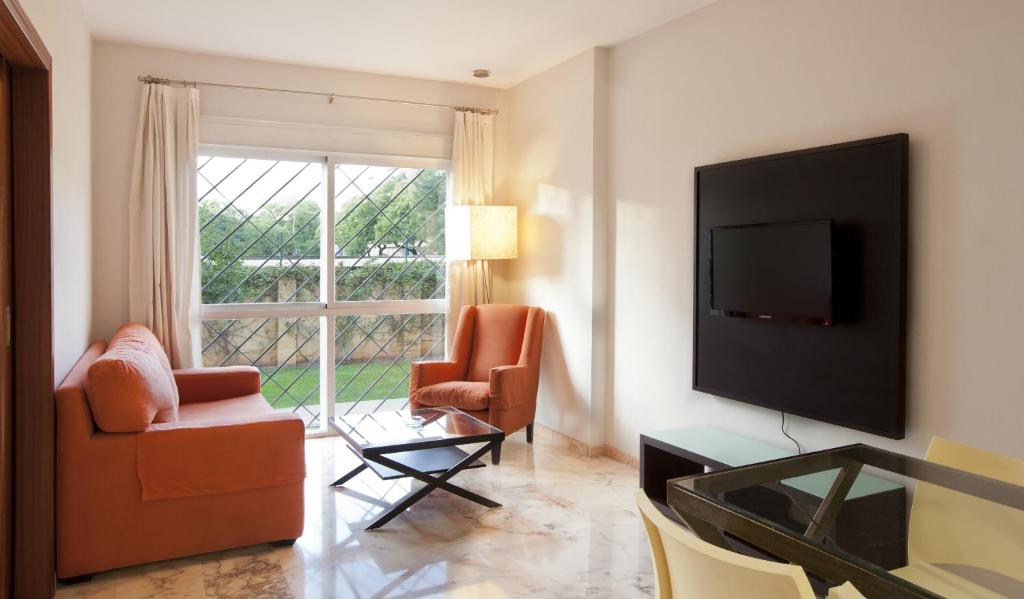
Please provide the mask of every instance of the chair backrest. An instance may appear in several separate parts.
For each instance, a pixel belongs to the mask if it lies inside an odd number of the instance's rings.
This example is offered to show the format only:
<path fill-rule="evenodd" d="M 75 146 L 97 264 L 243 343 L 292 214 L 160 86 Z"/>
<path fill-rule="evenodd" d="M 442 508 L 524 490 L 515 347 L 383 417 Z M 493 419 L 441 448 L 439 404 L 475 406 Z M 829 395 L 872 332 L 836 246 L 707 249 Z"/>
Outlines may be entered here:
<path fill-rule="evenodd" d="M 526 329 L 527 319 L 531 308 L 527 306 L 507 304 L 485 304 L 476 306 L 475 325 L 473 336 L 472 352 L 467 373 L 467 381 L 488 382 L 490 369 L 499 366 L 515 365 L 519 361 Z"/>
<path fill-rule="evenodd" d="M 938 564 L 961 564 L 995 571 L 1024 582 L 1024 511 L 1019 510 L 920 481 L 916 488 L 910 518 L 908 538 L 908 561 Z M 925 455 L 929 461 L 1024 487 L 1024 460 L 1014 458 L 983 450 L 934 436 Z"/>
<path fill-rule="evenodd" d="M 657 599 L 684 599 L 766 597 L 777 599 L 811 599 L 815 597 L 803 569 L 798 566 L 767 561 L 739 554 L 705 542 L 662 514 L 641 489 L 635 495 L 651 547 L 655 570 Z"/>
<path fill-rule="evenodd" d="M 827 597 L 829 599 L 867 599 L 852 583 L 848 581 L 840 586 L 833 587 L 829 589 Z"/>

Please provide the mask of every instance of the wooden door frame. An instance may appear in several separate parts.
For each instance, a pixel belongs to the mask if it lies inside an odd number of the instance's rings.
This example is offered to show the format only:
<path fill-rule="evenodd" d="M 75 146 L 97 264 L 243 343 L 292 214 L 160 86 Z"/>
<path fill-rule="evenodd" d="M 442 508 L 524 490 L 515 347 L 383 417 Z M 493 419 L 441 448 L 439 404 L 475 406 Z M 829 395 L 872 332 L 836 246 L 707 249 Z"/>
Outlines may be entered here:
<path fill-rule="evenodd" d="M 54 594 L 55 550 L 55 428 L 53 334 L 51 151 L 51 57 L 17 0 L 0 0 L 0 52 L 11 65 L 11 190 L 13 238 L 13 449 L 13 540 L 12 587 L 0 590 L 0 596 L 27 597 L 50 597 Z"/>

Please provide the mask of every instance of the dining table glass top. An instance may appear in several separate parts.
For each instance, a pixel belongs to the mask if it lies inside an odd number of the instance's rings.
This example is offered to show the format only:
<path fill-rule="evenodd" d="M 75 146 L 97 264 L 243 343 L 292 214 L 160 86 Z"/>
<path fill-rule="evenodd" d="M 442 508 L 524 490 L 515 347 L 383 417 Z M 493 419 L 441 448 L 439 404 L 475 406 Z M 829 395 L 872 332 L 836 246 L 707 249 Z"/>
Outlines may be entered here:
<path fill-rule="evenodd" d="M 831 586 L 850 580 L 867 596 L 926 597 L 1024 597 L 1024 487 L 866 445 L 853 445 L 674 479 L 668 482 L 668 505 L 702 539 L 736 550 L 738 544 L 768 556 L 801 565 L 810 573 L 820 576 Z"/>

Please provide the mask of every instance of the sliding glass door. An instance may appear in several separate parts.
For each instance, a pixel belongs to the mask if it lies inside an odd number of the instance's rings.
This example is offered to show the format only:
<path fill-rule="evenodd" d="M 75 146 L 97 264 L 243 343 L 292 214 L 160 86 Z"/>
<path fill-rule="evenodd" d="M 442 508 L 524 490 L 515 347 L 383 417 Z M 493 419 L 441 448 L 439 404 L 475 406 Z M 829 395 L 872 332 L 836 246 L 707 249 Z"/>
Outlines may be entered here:
<path fill-rule="evenodd" d="M 444 358 L 445 307 L 444 211 L 447 177 L 444 161 L 205 147 L 198 162 L 198 198 L 203 307 L 202 355 L 204 366 L 251 364 L 262 372 L 264 395 L 276 409 L 299 412 L 312 432 L 325 431 L 327 419 L 334 414 L 400 408 L 407 403 L 410 361 Z"/>

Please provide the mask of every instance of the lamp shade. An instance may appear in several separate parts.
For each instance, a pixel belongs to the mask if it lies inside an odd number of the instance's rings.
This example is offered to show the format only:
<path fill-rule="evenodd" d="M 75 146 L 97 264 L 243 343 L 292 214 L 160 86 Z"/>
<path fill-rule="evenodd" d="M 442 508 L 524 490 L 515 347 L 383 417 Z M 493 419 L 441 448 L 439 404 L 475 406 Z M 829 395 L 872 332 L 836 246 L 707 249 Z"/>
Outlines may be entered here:
<path fill-rule="evenodd" d="M 517 206 L 463 205 L 446 208 L 446 224 L 447 258 L 457 260 L 479 260 L 512 259 L 517 257 Z"/>

